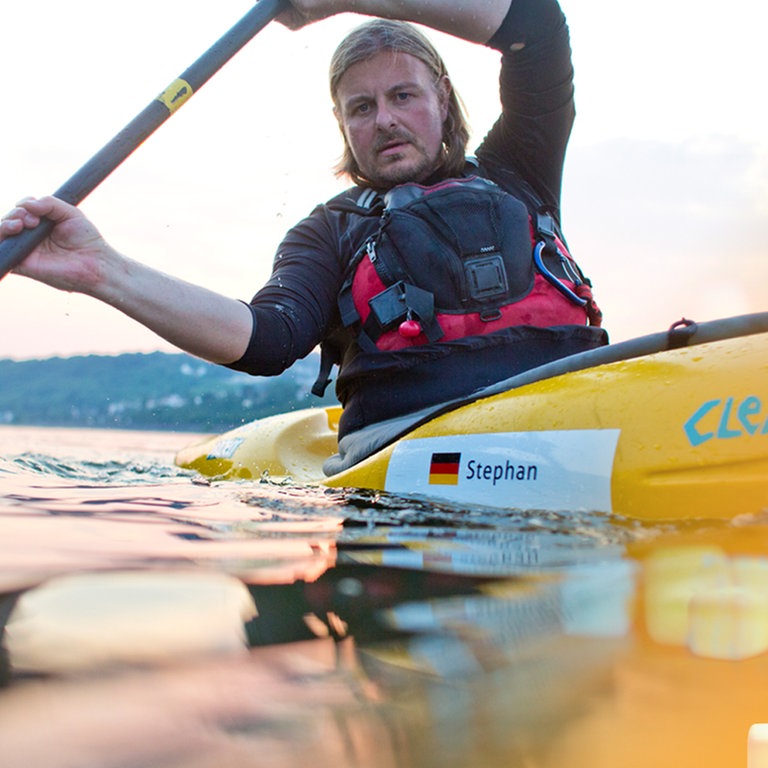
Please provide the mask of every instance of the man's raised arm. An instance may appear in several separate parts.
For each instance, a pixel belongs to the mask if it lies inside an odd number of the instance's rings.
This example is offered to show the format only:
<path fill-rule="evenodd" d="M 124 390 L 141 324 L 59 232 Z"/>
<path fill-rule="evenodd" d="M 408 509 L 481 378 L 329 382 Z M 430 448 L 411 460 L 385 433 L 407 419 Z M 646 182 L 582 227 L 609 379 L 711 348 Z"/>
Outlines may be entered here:
<path fill-rule="evenodd" d="M 341 0 L 291 0 L 291 8 L 279 17 L 279 21 L 292 29 L 296 29 L 318 20 L 344 12 L 351 12 L 418 23 L 472 42 L 486 43 L 497 31 L 509 10 L 512 0 Z"/>

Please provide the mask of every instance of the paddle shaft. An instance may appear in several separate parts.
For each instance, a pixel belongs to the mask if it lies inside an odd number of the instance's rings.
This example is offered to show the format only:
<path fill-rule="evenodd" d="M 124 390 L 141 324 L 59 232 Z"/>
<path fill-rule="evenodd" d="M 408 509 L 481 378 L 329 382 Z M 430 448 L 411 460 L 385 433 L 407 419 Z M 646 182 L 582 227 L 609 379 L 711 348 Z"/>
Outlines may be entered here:
<path fill-rule="evenodd" d="M 74 205 L 78 205 L 211 77 L 241 49 L 285 7 L 287 0 L 259 0 L 253 8 L 198 59 L 55 192 L 54 196 Z M 51 233 L 54 224 L 44 219 L 37 228 L 24 230 L 0 243 L 0 280 L 17 265 Z"/>

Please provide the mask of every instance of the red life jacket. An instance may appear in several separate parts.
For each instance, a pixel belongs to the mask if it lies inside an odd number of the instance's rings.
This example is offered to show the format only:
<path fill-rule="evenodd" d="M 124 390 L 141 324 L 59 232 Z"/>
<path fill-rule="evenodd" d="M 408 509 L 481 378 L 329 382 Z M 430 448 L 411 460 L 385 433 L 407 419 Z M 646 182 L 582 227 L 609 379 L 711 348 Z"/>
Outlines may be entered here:
<path fill-rule="evenodd" d="M 429 187 L 409 183 L 394 188 L 384 198 L 385 205 L 377 232 L 364 243 L 352 260 L 338 301 L 343 325 L 356 331 L 358 344 L 365 351 L 394 351 L 414 346 L 488 334 L 514 326 L 552 327 L 566 325 L 600 325 L 601 315 L 593 300 L 589 283 L 568 252 L 552 217 L 543 212 L 531 215 L 525 204 L 489 180 L 475 176 L 447 180 Z"/>

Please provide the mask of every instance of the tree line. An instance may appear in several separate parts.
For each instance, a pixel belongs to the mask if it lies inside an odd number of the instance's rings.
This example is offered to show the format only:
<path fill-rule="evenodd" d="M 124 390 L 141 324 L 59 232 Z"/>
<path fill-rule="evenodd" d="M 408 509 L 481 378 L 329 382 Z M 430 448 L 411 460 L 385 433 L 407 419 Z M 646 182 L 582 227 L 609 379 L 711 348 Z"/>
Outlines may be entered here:
<path fill-rule="evenodd" d="M 0 424 L 219 432 L 258 418 L 310 406 L 337 403 L 331 388 L 323 399 L 312 396 L 310 390 L 319 367 L 319 355 L 312 354 L 281 375 L 274 377 L 254 377 L 205 362 L 187 355 L 156 352 L 147 354 L 95 355 L 22 361 L 0 360 Z"/>

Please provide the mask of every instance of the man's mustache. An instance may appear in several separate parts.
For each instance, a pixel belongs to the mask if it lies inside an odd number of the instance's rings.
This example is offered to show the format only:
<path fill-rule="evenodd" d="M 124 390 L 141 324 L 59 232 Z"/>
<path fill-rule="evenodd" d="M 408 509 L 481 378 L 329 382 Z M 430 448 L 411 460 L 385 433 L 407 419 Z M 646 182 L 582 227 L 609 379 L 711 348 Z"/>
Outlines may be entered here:
<path fill-rule="evenodd" d="M 401 131 L 397 131 L 378 138 L 375 143 L 374 148 L 377 152 L 382 150 L 393 144 L 402 143 L 415 143 L 413 135 L 408 132 Z"/>

